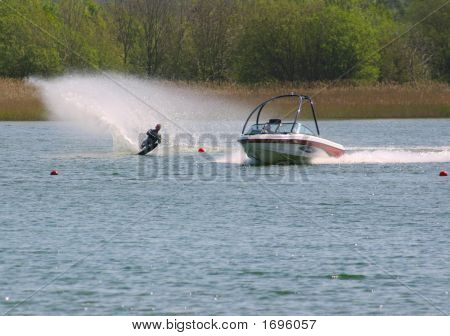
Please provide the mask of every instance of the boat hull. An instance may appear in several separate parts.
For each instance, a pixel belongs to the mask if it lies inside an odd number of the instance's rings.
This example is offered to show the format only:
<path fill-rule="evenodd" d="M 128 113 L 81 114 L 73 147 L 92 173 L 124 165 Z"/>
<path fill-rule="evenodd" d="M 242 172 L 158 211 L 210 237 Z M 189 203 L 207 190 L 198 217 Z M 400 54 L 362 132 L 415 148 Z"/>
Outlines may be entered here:
<path fill-rule="evenodd" d="M 249 157 L 254 159 L 263 164 L 278 164 L 282 163 L 301 164 L 308 164 L 313 157 L 327 156 L 336 157 L 342 156 L 345 152 L 345 148 L 341 145 L 319 137 L 301 134 L 260 135 L 244 135 L 238 140 Z"/>

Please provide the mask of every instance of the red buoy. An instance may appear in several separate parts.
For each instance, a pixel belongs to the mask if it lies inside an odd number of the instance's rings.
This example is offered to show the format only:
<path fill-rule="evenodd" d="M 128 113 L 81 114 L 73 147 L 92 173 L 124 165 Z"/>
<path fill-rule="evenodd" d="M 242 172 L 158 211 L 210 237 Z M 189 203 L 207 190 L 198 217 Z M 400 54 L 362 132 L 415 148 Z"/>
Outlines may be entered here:
<path fill-rule="evenodd" d="M 198 150 L 199 153 L 203 153 L 207 151 L 202 147 L 201 146 Z"/>
<path fill-rule="evenodd" d="M 60 175 L 58 174 L 60 173 L 56 170 L 52 170 L 50 174 L 52 176 Z"/>
<path fill-rule="evenodd" d="M 444 171 L 440 171 L 439 176 L 448 176 L 448 172 L 443 170 Z"/>

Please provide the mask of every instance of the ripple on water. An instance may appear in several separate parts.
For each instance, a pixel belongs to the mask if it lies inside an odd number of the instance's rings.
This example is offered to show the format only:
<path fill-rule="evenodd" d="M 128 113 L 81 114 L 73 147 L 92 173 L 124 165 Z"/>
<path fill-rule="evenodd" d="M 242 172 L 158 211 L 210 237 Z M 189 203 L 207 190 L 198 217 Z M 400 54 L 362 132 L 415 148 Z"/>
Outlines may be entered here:
<path fill-rule="evenodd" d="M 367 277 L 366 276 L 358 274 L 353 274 L 342 273 L 338 274 L 329 275 L 326 277 L 330 279 L 347 280 L 363 280 Z"/>
<path fill-rule="evenodd" d="M 267 274 L 266 272 L 255 270 L 245 269 L 240 271 L 239 275 L 250 275 L 259 276 L 263 276 Z"/>
<path fill-rule="evenodd" d="M 398 315 L 439 314 L 450 309 L 448 273 L 450 260 L 444 253 L 450 244 L 448 230 L 448 180 L 439 179 L 436 172 L 445 168 L 439 163 L 317 165 L 305 167 L 260 167 L 207 163 L 195 153 L 165 154 L 143 158 L 113 154 L 110 136 L 86 136 L 55 123 L 18 123 L 6 128 L 0 121 L 0 209 L 0 225 L 4 238 L 0 246 L 0 313 L 11 315 L 283 315 Z M 397 146 L 418 146 L 424 141 L 431 146 L 444 146 L 449 138 L 450 120 L 324 122 L 329 136 L 348 146 L 386 146 L 386 137 L 379 137 L 380 129 L 389 136 L 389 142 Z M 50 178 L 49 171 L 57 167 L 62 173 L 57 180 Z M 56 281 L 35 295 L 35 290 L 56 276 Z M 365 256 L 356 253 L 353 243 L 357 242 Z M 44 140 L 31 142 L 24 156 L 26 144 L 36 136 Z M 88 256 L 94 246 L 103 246 Z M 72 264 L 82 256 L 83 263 Z M 423 292 L 434 305 L 423 299 Z M 61 272 L 73 264 L 69 272 Z"/>
<path fill-rule="evenodd" d="M 295 291 L 294 291 L 286 289 L 282 289 L 278 290 L 275 290 L 272 292 L 278 296 L 282 296 L 291 295 L 299 294 Z"/>

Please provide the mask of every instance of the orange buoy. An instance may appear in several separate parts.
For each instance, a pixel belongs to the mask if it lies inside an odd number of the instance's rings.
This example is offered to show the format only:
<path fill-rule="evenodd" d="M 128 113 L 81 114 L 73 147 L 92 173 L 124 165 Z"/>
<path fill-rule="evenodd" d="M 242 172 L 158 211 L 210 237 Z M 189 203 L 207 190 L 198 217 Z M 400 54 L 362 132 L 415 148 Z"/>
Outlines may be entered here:
<path fill-rule="evenodd" d="M 50 173 L 51 176 L 54 176 L 59 175 L 59 172 L 56 170 L 52 170 Z"/>
<path fill-rule="evenodd" d="M 201 146 L 198 150 L 199 153 L 204 153 L 207 151 L 202 147 Z"/>
<path fill-rule="evenodd" d="M 448 176 L 448 172 L 443 170 L 444 171 L 440 171 L 439 176 Z"/>

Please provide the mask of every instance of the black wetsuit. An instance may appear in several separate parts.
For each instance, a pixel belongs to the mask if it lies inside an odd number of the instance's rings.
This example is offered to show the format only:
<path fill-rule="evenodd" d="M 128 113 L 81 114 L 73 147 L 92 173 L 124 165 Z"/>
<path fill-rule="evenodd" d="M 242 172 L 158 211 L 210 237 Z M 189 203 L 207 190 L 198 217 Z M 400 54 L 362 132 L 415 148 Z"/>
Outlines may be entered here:
<path fill-rule="evenodd" d="M 149 147 L 153 147 L 157 145 L 155 144 L 160 144 L 161 142 L 161 136 L 156 129 L 151 129 L 146 133 L 148 137 L 144 143 L 145 143 L 142 147 L 148 146 Z"/>

